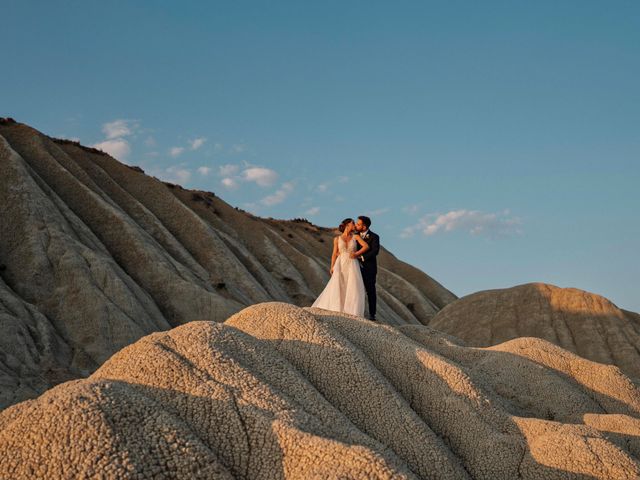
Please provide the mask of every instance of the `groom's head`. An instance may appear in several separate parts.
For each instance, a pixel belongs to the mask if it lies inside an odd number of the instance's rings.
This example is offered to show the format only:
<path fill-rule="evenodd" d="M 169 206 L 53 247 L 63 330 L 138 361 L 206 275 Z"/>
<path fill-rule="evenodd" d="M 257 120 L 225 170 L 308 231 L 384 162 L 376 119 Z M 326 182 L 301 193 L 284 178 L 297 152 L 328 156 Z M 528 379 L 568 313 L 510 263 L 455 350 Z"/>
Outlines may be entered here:
<path fill-rule="evenodd" d="M 371 224 L 371 221 L 369 217 L 365 216 L 359 216 L 357 221 L 356 224 L 356 229 L 358 232 L 362 232 L 368 230 Z"/>

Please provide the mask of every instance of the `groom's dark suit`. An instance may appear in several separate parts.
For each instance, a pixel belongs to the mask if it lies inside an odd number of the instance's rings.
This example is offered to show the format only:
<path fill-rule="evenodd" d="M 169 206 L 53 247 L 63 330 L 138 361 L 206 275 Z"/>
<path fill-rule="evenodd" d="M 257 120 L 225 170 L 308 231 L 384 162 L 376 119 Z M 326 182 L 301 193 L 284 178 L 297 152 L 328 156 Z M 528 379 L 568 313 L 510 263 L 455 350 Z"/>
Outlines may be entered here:
<path fill-rule="evenodd" d="M 360 236 L 370 247 L 359 259 L 360 266 L 368 301 L 369 314 L 369 318 L 374 320 L 376 315 L 376 305 L 377 301 L 376 290 L 377 262 L 377 257 L 380 247 L 378 235 L 369 230 Z"/>

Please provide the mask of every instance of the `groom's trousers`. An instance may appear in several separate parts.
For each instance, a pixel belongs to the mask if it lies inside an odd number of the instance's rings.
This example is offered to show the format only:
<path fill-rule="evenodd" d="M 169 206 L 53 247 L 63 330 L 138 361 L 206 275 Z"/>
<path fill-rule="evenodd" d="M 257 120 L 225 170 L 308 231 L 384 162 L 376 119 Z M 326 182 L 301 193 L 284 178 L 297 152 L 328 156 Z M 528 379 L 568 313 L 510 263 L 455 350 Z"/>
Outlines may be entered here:
<path fill-rule="evenodd" d="M 370 269 L 365 267 L 361 269 L 364 285 L 367 296 L 368 304 L 369 316 L 371 319 L 375 319 L 376 313 L 377 296 L 376 293 L 376 283 L 377 269 Z"/>

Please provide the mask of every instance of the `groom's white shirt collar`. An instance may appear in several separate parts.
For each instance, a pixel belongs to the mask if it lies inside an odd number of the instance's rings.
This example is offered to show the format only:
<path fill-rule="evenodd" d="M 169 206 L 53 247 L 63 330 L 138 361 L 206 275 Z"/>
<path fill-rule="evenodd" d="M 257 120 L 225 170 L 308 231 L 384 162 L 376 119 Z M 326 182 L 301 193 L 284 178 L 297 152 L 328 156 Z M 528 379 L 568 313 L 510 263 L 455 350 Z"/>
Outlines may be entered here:
<path fill-rule="evenodd" d="M 366 230 L 362 232 L 360 232 L 360 236 L 363 238 L 369 233 L 369 229 Z"/>

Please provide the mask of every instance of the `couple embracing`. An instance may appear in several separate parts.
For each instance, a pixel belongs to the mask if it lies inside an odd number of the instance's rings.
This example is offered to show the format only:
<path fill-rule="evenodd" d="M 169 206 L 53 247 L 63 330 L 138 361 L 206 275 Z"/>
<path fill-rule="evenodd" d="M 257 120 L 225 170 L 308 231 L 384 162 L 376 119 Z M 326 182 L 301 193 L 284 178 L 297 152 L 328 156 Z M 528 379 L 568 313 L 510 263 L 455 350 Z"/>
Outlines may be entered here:
<path fill-rule="evenodd" d="M 331 277 L 325 288 L 312 306 L 359 316 L 364 316 L 365 304 L 365 293 L 368 300 L 369 313 L 368 318 L 375 321 L 376 309 L 376 288 L 377 262 L 376 257 L 379 252 L 379 236 L 370 230 L 371 220 L 365 216 L 359 216 L 356 223 L 350 218 L 345 219 L 339 226 L 340 235 L 336 236 L 334 240 L 330 271 Z"/>

